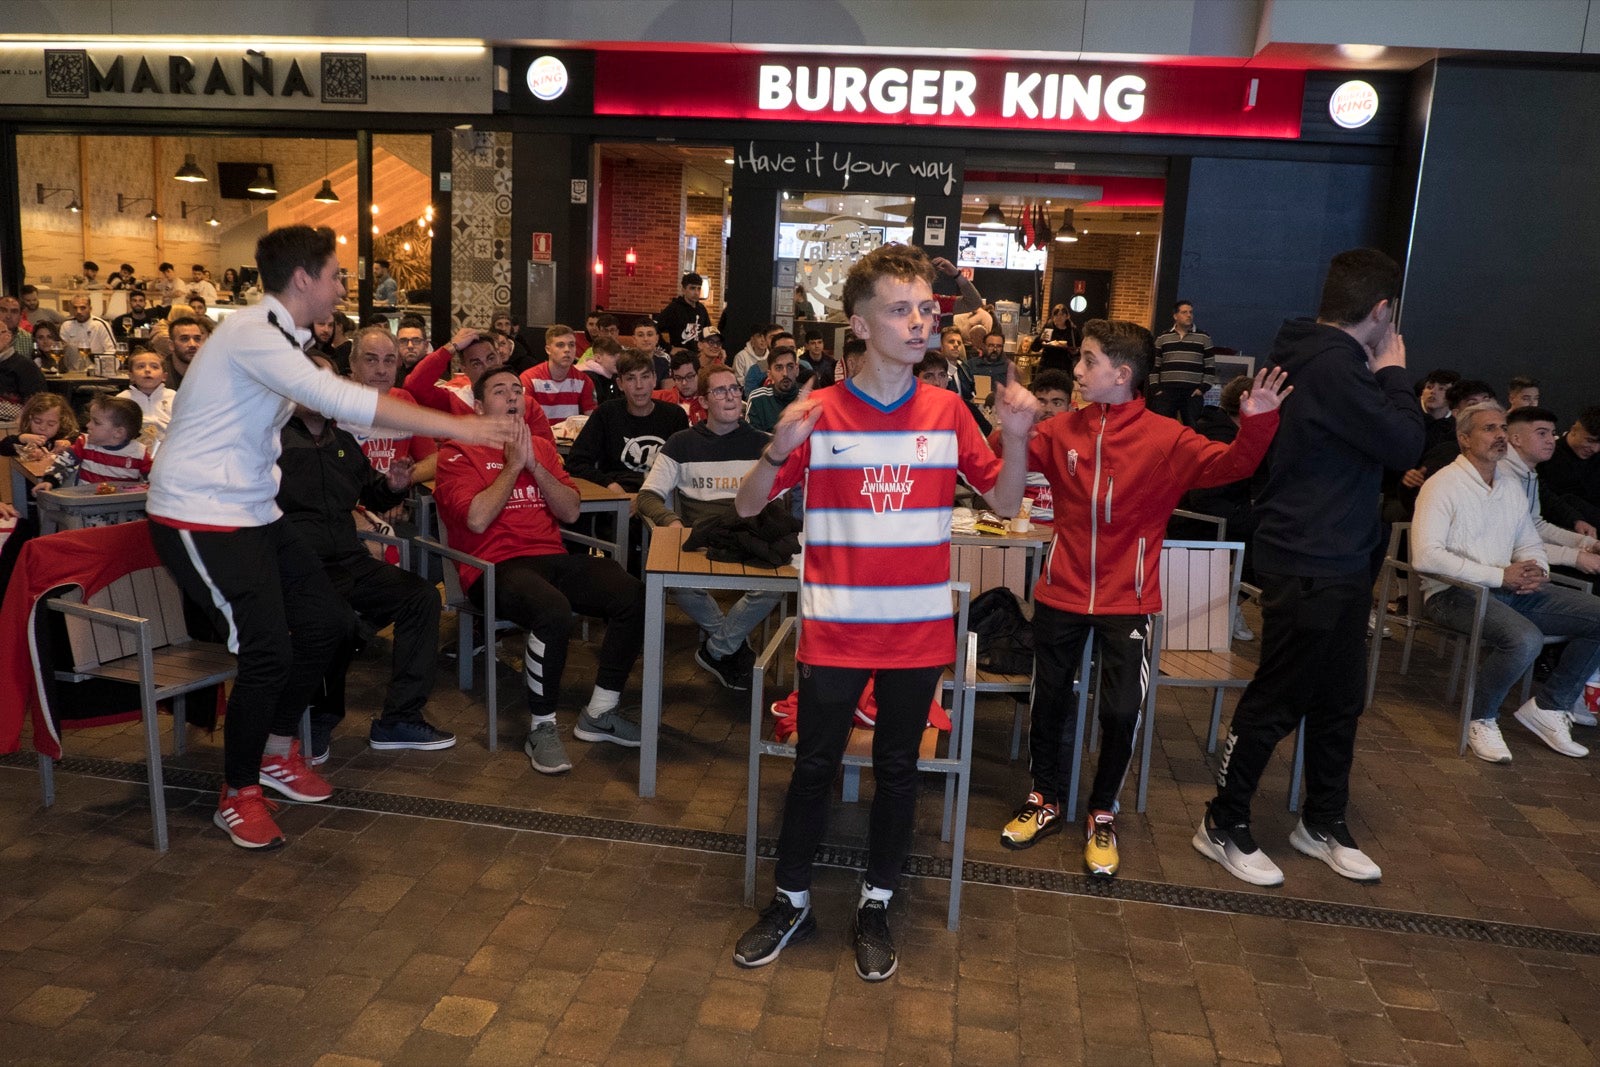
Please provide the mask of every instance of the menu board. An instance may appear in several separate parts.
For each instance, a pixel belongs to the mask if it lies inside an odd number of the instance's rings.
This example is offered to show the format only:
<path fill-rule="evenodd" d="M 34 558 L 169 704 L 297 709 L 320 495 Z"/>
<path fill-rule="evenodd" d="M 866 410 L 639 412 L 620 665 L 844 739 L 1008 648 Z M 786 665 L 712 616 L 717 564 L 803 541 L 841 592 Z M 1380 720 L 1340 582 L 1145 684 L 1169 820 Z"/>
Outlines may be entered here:
<path fill-rule="evenodd" d="M 1006 269 L 1007 265 L 1007 250 L 1012 241 L 1011 230 L 964 230 L 959 234 L 957 265 L 961 267 Z"/>

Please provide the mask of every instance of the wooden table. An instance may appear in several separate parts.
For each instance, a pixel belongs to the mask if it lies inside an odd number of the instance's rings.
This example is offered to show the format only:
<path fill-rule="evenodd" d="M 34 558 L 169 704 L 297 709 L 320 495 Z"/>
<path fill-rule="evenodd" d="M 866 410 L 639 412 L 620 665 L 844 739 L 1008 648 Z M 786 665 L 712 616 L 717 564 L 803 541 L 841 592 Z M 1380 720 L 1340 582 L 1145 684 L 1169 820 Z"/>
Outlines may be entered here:
<path fill-rule="evenodd" d="M 676 588 L 719 590 L 795 592 L 799 587 L 799 573 L 791 566 L 773 568 L 749 564 L 711 562 L 705 552 L 684 550 L 683 544 L 691 532 L 688 528 L 662 528 L 654 530 L 645 567 L 646 613 L 643 654 L 640 778 L 639 793 L 641 797 L 655 796 L 664 666 L 664 631 L 667 591 Z"/>
<path fill-rule="evenodd" d="M 586 534 L 563 527 L 563 538 L 588 545 L 610 554 L 624 568 L 628 568 L 629 522 L 636 494 L 616 491 L 581 478 L 572 478 L 580 496 L 580 515 L 611 513 L 614 517 L 614 537 L 609 540 L 599 536 Z"/>
<path fill-rule="evenodd" d="M 33 502 L 38 510 L 39 531 L 41 536 L 61 530 L 83 529 L 87 515 L 109 516 L 113 523 L 133 521 L 144 518 L 148 491 L 147 485 L 141 483 L 135 488 L 120 489 L 108 494 L 97 493 L 95 484 L 87 484 L 40 490 L 34 495 Z"/>

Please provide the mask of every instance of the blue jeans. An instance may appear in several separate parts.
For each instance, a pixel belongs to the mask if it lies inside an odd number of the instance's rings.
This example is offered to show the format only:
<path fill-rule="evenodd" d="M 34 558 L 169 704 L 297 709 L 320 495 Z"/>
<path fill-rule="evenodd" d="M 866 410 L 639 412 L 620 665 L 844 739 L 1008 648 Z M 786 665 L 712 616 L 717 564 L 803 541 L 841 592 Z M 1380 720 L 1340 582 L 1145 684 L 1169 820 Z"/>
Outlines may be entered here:
<path fill-rule="evenodd" d="M 1471 714 L 1473 719 L 1494 719 L 1512 686 L 1527 673 L 1542 650 L 1544 636 L 1569 636 L 1556 668 L 1534 695 L 1540 708 L 1565 711 L 1571 707 L 1600 663 L 1600 598 L 1566 587 L 1548 584 L 1535 592 L 1520 595 L 1504 589 L 1490 590 L 1483 623 L 1476 698 Z M 1423 614 L 1432 622 L 1463 633 L 1471 633 L 1475 603 L 1474 594 L 1451 586 L 1426 599 Z"/>
<path fill-rule="evenodd" d="M 753 591 L 747 593 L 724 614 L 714 597 L 707 591 L 698 589 L 675 589 L 672 594 L 678 606 L 695 621 L 706 635 L 710 653 L 719 660 L 737 650 L 749 635 L 771 612 L 783 595 L 779 592 Z"/>

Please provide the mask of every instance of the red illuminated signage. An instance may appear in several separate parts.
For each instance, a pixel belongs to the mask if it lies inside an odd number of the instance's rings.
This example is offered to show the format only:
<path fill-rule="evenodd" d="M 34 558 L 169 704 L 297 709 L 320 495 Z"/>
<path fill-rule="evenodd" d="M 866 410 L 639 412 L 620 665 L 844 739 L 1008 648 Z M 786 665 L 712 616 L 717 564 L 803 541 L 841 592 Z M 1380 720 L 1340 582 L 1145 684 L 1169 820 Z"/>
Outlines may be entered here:
<path fill-rule="evenodd" d="M 1194 66 L 1135 66 L 995 60 L 880 59 L 752 54 L 604 52 L 596 56 L 594 110 L 599 115 L 744 119 L 866 124 L 886 123 L 1038 131 L 1073 131 L 1292 139 L 1300 135 L 1304 71 Z"/>

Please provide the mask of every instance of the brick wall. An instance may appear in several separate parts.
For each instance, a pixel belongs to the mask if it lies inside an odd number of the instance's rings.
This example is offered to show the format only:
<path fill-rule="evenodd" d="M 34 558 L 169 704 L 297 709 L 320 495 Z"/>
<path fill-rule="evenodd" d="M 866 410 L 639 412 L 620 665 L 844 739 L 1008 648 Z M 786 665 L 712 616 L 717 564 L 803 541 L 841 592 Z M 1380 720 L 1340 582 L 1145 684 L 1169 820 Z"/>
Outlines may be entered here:
<path fill-rule="evenodd" d="M 597 235 L 605 262 L 609 294 L 608 309 L 657 313 L 678 293 L 680 241 L 685 221 L 685 198 L 681 164 L 611 159 L 601 163 L 602 196 L 609 199 L 610 233 Z M 634 277 L 627 276 L 625 254 L 631 246 L 638 258 Z"/>
<path fill-rule="evenodd" d="M 726 282 L 723 272 L 723 236 L 724 202 L 721 197 L 701 197 L 689 196 L 687 200 L 685 236 L 698 238 L 696 269 L 708 282 L 709 294 L 704 300 L 714 324 L 720 314 Z"/>
<path fill-rule="evenodd" d="M 1048 310 L 1056 301 L 1050 290 L 1055 268 L 1113 271 L 1109 312 L 1112 317 L 1149 326 L 1153 318 L 1154 282 L 1158 236 L 1153 233 L 1139 234 L 1088 234 L 1071 244 L 1053 243 L 1044 279 L 1045 288 L 1044 307 Z"/>

